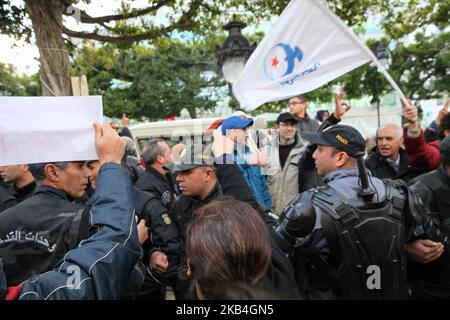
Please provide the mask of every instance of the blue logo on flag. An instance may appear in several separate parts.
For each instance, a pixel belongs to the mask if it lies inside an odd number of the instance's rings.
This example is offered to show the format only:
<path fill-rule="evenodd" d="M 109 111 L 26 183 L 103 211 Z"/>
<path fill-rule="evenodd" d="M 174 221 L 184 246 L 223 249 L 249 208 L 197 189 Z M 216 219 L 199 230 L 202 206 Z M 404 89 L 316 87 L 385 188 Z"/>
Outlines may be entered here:
<path fill-rule="evenodd" d="M 275 80 L 281 78 L 290 74 L 293 72 L 297 62 L 300 62 L 303 58 L 303 53 L 300 48 L 296 46 L 293 48 L 288 44 L 283 43 L 279 43 L 270 50 L 266 56 L 264 63 L 265 73 L 271 80 Z"/>

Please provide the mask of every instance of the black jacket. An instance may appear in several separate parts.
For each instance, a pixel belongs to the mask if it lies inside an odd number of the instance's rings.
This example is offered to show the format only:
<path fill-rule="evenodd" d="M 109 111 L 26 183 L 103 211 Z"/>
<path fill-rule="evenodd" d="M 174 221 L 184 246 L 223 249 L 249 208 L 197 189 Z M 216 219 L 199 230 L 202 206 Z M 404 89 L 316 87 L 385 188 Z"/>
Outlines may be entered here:
<path fill-rule="evenodd" d="M 131 132 L 128 127 L 123 127 L 121 131 L 119 132 L 119 136 L 124 137 L 124 136 L 133 139 L 132 133 Z"/>
<path fill-rule="evenodd" d="M 219 183 L 217 183 L 211 193 L 204 199 L 200 200 L 190 197 L 183 195 L 178 196 L 174 204 L 171 214 L 178 228 L 179 233 L 180 245 L 180 256 L 184 259 L 185 255 L 186 233 L 188 225 L 191 221 L 195 211 L 202 206 L 212 201 L 213 200 L 223 196 L 223 193 Z"/>
<path fill-rule="evenodd" d="M 171 220 L 169 210 L 164 206 L 159 198 L 153 194 L 134 188 L 133 189 L 133 194 L 136 213 L 140 219 L 144 219 L 149 230 L 149 238 L 143 245 L 144 253 L 143 262 L 148 266 L 150 255 L 155 251 L 160 251 L 166 254 L 169 258 L 178 256 L 179 248 L 178 228 L 175 225 Z"/>
<path fill-rule="evenodd" d="M 135 187 L 141 190 L 148 192 L 152 194 L 161 200 L 162 204 L 169 210 L 170 210 L 173 204 L 175 192 L 169 174 L 165 175 L 161 174 L 157 170 L 150 166 L 146 168 L 146 170 L 140 173 L 137 181 Z"/>
<path fill-rule="evenodd" d="M 442 164 L 437 169 L 416 178 L 410 182 L 412 189 L 419 193 L 426 208 L 429 208 L 430 212 L 438 223 L 442 232 L 448 237 L 450 237 L 450 178 L 447 174 Z M 408 281 L 412 284 L 414 289 L 422 296 L 438 298 L 450 299 L 450 249 L 448 244 L 439 258 L 427 264 L 420 264 L 413 261 L 408 261 Z"/>
<path fill-rule="evenodd" d="M 393 179 L 401 179 L 407 182 L 416 177 L 420 175 L 425 172 L 414 167 L 404 149 L 399 149 L 400 160 L 398 173 L 385 158 L 379 152 L 377 147 L 374 147 L 365 162 L 367 167 L 371 172 L 373 176 L 382 179 L 386 178 Z"/>
<path fill-rule="evenodd" d="M 5 210 L 10 208 L 17 204 L 17 200 L 10 194 L 7 188 L 5 188 L 1 183 L 0 185 L 0 213 Z"/>
<path fill-rule="evenodd" d="M 273 219 L 271 214 L 267 214 L 271 212 L 260 206 L 247 183 L 242 173 L 237 165 L 233 163 L 232 155 L 230 154 L 220 158 L 216 158 L 216 175 L 221 187 L 223 194 L 233 197 L 249 204 L 258 212 L 266 223 L 272 223 Z"/>
<path fill-rule="evenodd" d="M 12 208 L 5 211 L 0 215 L 0 254 L 4 261 L 4 270 L 9 285 L 15 285 L 37 273 L 42 273 L 52 269 L 65 253 L 76 246 L 82 211 L 81 205 L 73 203 L 64 191 L 55 189 L 44 185 L 38 185 L 34 193 L 31 197 Z"/>
<path fill-rule="evenodd" d="M 144 246 L 145 262 L 148 262 L 148 256 L 156 250 L 165 253 L 169 259 L 169 265 L 173 265 L 178 264 L 179 250 L 179 231 L 173 222 L 170 214 L 175 200 L 174 195 L 175 193 L 171 183 L 169 174 L 165 175 L 162 174 L 152 167 L 150 165 L 146 170 L 140 173 L 138 180 L 135 187 L 148 195 L 141 194 L 138 198 L 142 204 L 144 209 L 142 218 L 144 218 L 147 226 L 150 230 L 150 240 L 153 245 L 150 249 L 147 242 Z"/>
<path fill-rule="evenodd" d="M 32 195 L 37 185 L 36 181 L 32 181 L 32 182 L 21 188 L 16 188 L 16 186 L 15 185 L 11 185 L 10 190 L 9 189 L 11 195 L 15 197 L 18 203 L 19 203 L 28 198 Z"/>
<path fill-rule="evenodd" d="M 125 164 L 124 168 L 127 170 L 130 176 L 131 181 L 132 185 L 135 185 L 139 177 L 140 173 L 144 171 L 144 169 L 140 162 L 138 158 L 132 155 L 126 155 Z"/>

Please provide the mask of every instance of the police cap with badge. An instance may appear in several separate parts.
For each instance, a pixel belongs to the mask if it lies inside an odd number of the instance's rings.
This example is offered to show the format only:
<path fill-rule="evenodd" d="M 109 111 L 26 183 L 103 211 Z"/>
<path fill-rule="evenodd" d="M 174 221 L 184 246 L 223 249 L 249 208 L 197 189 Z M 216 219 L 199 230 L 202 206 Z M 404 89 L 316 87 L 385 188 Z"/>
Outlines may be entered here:
<path fill-rule="evenodd" d="M 308 132 L 302 134 L 302 138 L 308 141 L 312 144 L 331 146 L 335 148 L 340 151 L 346 152 L 350 157 L 356 158 L 364 155 L 366 144 L 364 139 L 360 133 L 354 128 L 350 126 L 346 125 L 335 125 L 328 127 L 321 132 L 313 133 Z"/>

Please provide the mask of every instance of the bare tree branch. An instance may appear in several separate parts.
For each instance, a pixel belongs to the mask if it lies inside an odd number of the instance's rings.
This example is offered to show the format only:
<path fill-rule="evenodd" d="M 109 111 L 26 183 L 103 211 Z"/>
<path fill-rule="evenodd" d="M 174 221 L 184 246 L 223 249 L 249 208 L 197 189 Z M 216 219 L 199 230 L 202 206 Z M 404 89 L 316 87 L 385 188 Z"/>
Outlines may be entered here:
<path fill-rule="evenodd" d="M 150 7 L 145 8 L 137 10 L 134 10 L 128 13 L 119 14 L 115 15 L 102 16 L 98 17 L 93 17 L 88 14 L 84 11 L 73 7 L 80 12 L 80 20 L 82 23 L 95 24 L 102 24 L 112 21 L 122 20 L 139 17 L 158 10 L 160 8 L 174 1 L 172 0 L 162 0 Z M 65 15 L 69 15 L 66 12 Z"/>
<path fill-rule="evenodd" d="M 193 1 L 188 11 L 184 12 L 180 18 L 169 26 L 160 29 L 156 29 L 145 32 L 141 34 L 126 36 L 116 36 L 102 35 L 95 33 L 91 33 L 79 32 L 71 30 L 64 26 L 62 28 L 62 32 L 67 35 L 71 37 L 83 38 L 84 39 L 89 39 L 106 42 L 113 43 L 117 45 L 129 45 L 135 42 L 150 39 L 154 39 L 166 34 L 178 28 L 188 27 L 192 23 L 191 18 L 197 13 L 201 3 L 201 1 Z"/>

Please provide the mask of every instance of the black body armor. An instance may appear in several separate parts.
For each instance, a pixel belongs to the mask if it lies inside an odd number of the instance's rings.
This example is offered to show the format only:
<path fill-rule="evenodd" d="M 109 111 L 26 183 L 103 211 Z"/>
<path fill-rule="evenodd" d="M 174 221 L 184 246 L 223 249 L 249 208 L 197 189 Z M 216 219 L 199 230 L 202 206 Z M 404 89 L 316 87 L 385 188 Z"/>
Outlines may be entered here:
<path fill-rule="evenodd" d="M 405 243 L 412 238 L 424 237 L 434 240 L 447 241 L 442 235 L 425 213 L 416 196 L 413 196 L 404 183 L 398 181 L 384 180 L 386 187 L 386 195 L 381 202 L 363 202 L 359 200 L 346 199 L 334 189 L 329 186 L 325 186 L 302 193 L 287 207 L 273 228 L 277 241 L 286 253 L 292 254 L 294 249 L 303 253 L 309 291 L 332 292 L 329 296 L 344 299 L 403 299 L 407 298 L 406 285 L 406 256 L 404 250 Z M 313 230 L 317 214 L 315 208 L 320 208 L 320 228 Z M 310 249 L 315 246 L 323 249 Z"/>
<path fill-rule="evenodd" d="M 387 195 L 382 202 L 374 203 L 367 203 L 357 206 L 352 205 L 331 187 L 322 187 L 313 198 L 313 203 L 322 210 L 321 222 L 330 250 L 327 260 L 329 274 L 325 277 L 330 280 L 330 288 L 338 297 L 346 299 L 401 299 L 406 297 L 406 257 L 404 251 L 405 237 L 404 222 L 404 211 L 405 197 L 396 189 L 388 185 Z"/>

